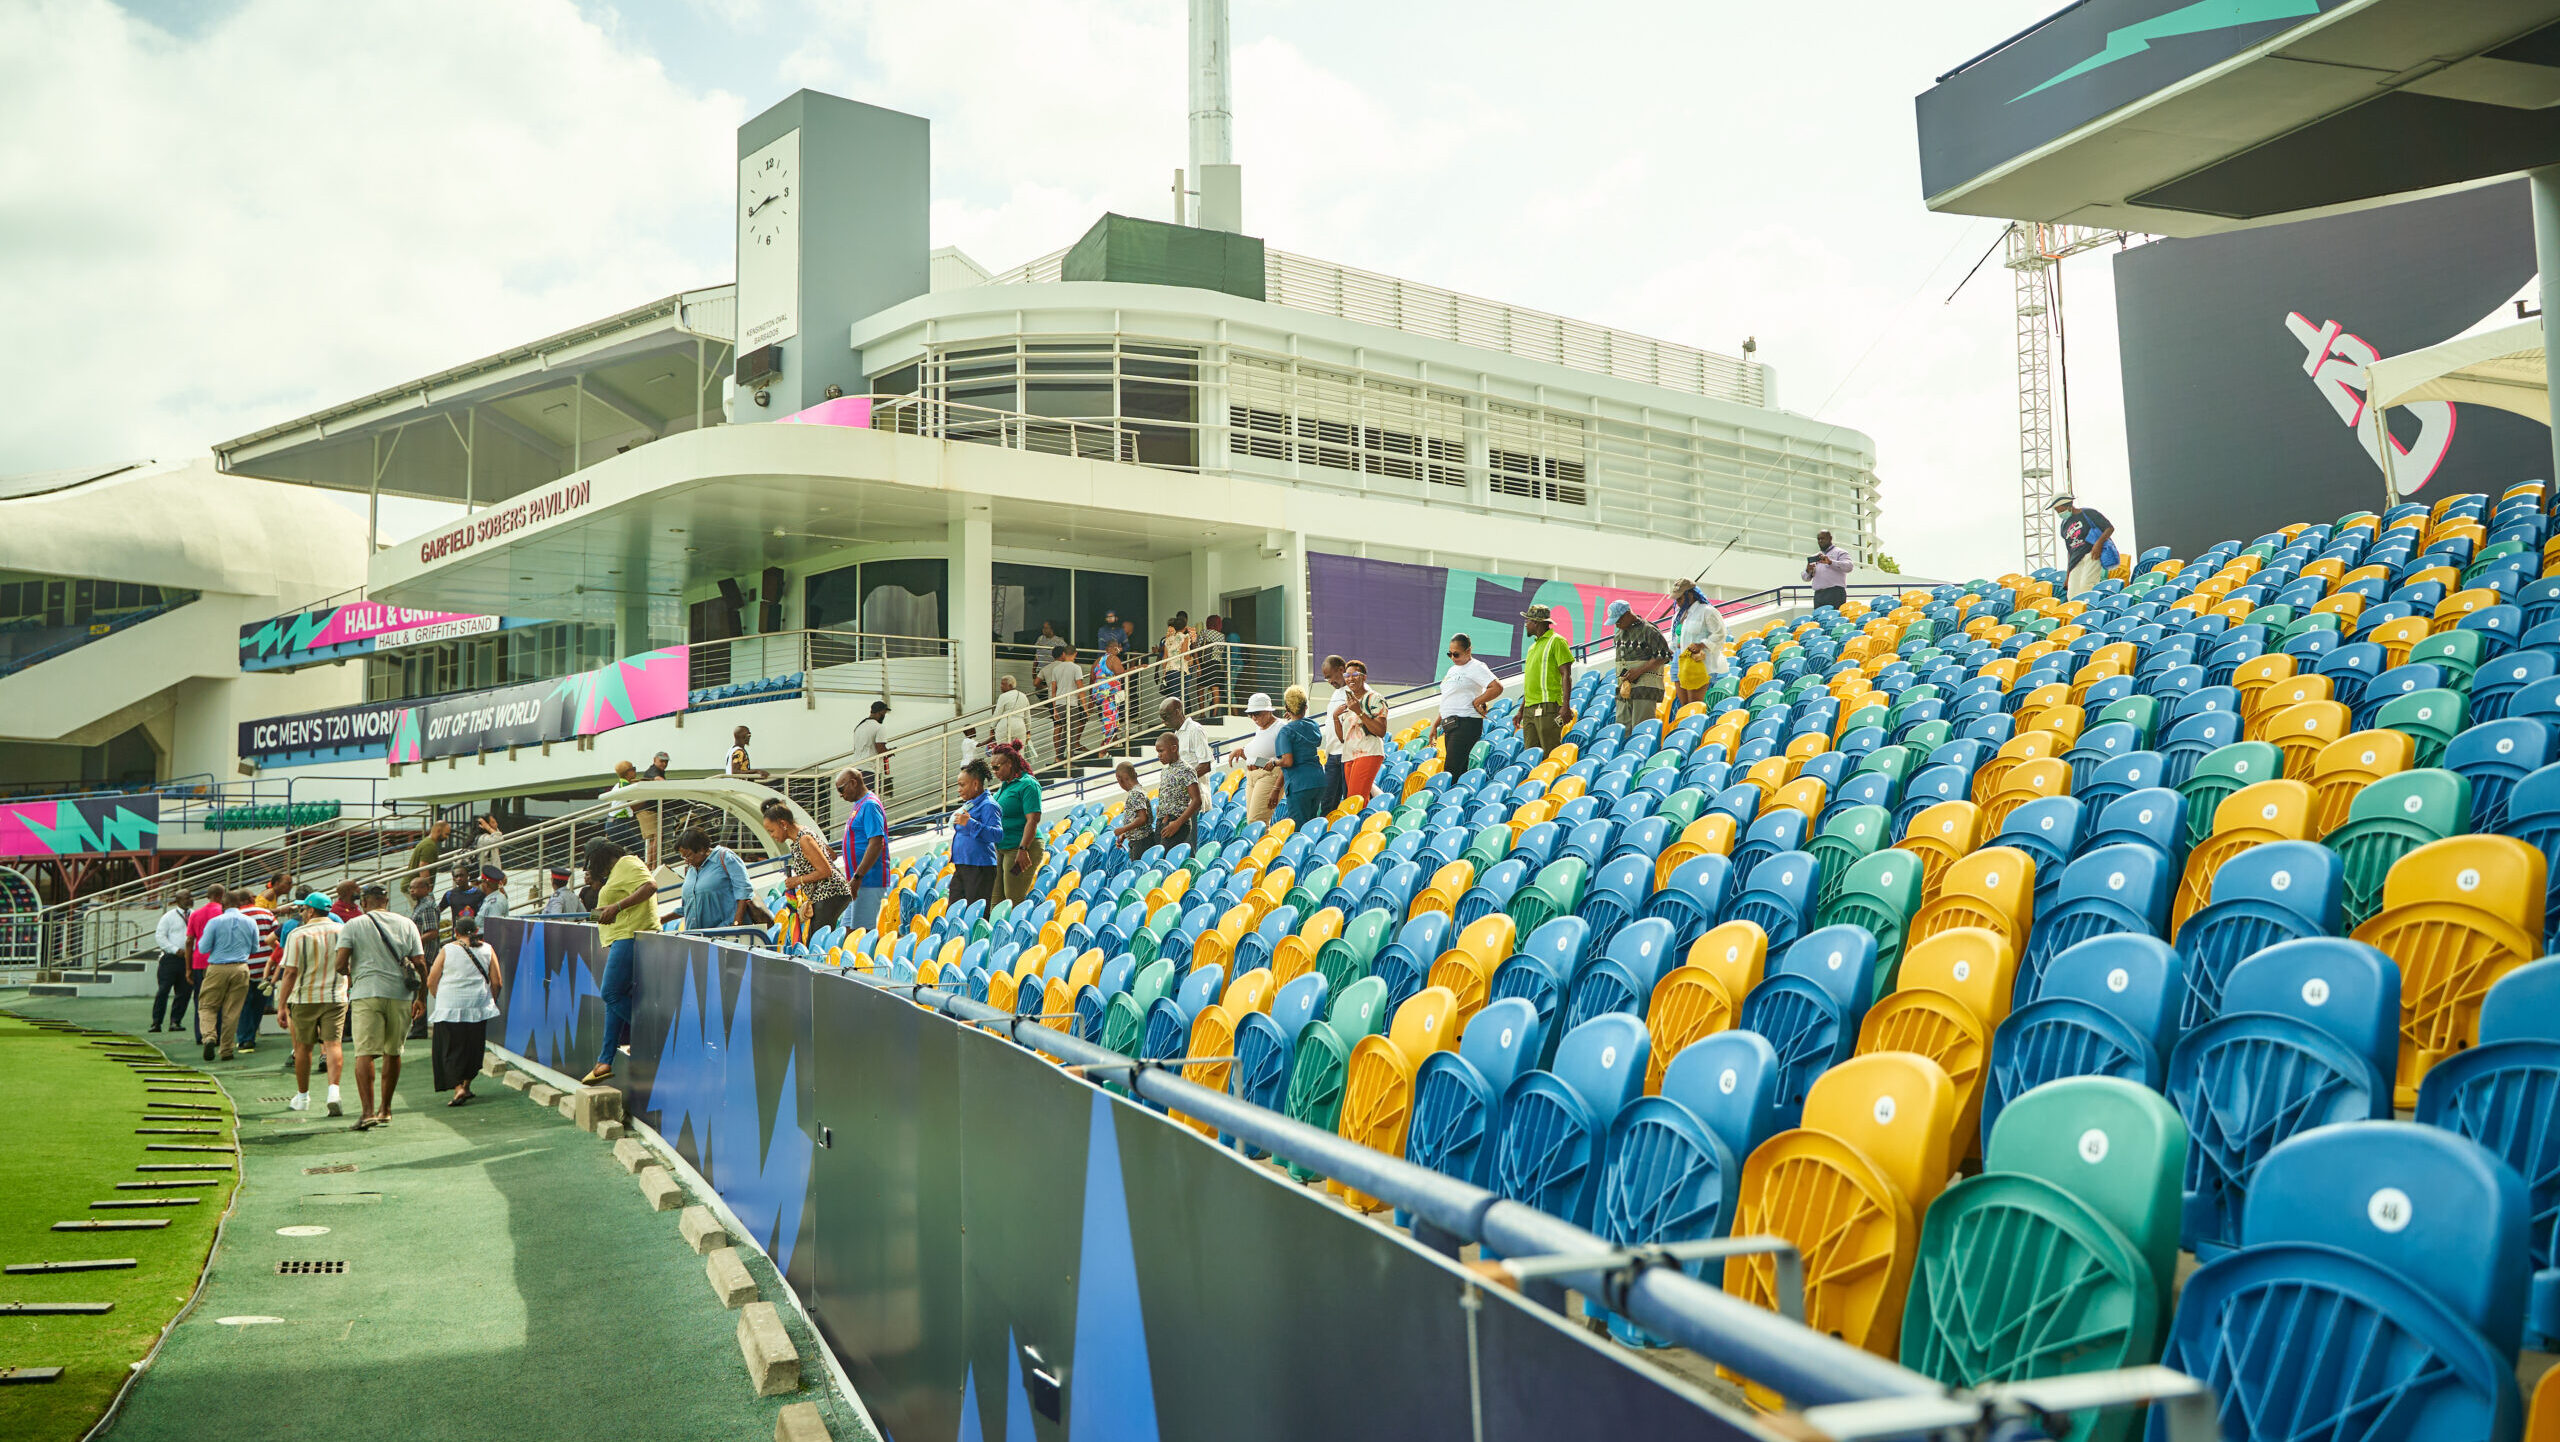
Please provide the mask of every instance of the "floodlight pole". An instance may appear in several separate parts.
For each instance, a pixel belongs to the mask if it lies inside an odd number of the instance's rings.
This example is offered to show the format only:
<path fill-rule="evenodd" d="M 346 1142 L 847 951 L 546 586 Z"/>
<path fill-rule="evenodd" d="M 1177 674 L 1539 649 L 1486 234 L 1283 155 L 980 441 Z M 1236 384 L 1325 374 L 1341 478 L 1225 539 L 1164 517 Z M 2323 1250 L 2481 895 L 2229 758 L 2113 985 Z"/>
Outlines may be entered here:
<path fill-rule="evenodd" d="M 2560 483 L 2560 392 L 2548 389 L 2553 358 L 2560 357 L 2560 309 L 2555 309 L 2553 301 L 2560 298 L 2560 281 L 2555 281 L 2555 274 L 2560 274 L 2560 166 L 2548 166 L 2529 172 L 2529 180 L 2536 256 L 2539 268 L 2540 315 L 2546 374 L 2546 421 L 2552 428 L 2552 480 Z"/>

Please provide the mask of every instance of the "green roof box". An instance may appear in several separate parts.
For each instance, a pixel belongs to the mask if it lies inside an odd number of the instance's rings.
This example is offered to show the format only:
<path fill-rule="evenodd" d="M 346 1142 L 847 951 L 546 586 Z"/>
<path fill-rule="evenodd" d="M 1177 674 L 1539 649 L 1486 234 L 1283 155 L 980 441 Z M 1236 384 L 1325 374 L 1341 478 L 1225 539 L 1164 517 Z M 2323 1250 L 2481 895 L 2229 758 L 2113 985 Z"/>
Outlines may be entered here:
<path fill-rule="evenodd" d="M 1062 264 L 1063 281 L 1099 281 L 1191 287 L 1217 291 L 1257 301 L 1265 299 L 1263 240 L 1259 238 L 1108 213 L 1068 250 Z"/>

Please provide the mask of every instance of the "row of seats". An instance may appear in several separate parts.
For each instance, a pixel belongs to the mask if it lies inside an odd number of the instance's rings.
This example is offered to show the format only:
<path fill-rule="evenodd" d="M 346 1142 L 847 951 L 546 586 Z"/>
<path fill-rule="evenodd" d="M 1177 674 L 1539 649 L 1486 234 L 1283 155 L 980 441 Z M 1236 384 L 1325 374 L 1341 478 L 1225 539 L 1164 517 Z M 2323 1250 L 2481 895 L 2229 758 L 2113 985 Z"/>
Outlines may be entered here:
<path fill-rule="evenodd" d="M 1460 776 L 1418 726 L 1395 737 L 1376 795 L 1304 827 L 1246 824 L 1232 775 L 1222 778 L 1193 847 L 1121 852 L 1102 805 L 1047 819 L 1048 858 L 1029 905 L 951 904 L 940 850 L 907 864 L 876 932 L 779 938 L 826 960 L 946 987 L 1084 1036 L 1634 1244 L 1743 1231 L 1787 1235 L 1804 1250 L 1814 1324 L 1952 1381 L 1986 1381 L 2166 1357 L 2217 1382 L 2243 1435 L 2299 1436 L 2268 1420 L 2398 1404 L 2459 1421 L 2393 1436 L 2513 1436 L 2513 1387 L 2439 1390 L 2458 1332 L 2394 1333 L 2393 1374 L 2296 1368 L 2240 1345 L 2279 1292 L 2348 1328 L 2403 1322 L 2391 1285 L 2428 1293 L 2510 1366 L 2521 1336 L 2464 1298 L 2512 1289 L 2538 1340 L 2560 1321 L 2547 1223 L 2510 1248 L 2451 1178 L 2483 1176 L 2543 1196 L 2560 1127 L 2541 1072 L 2560 1046 L 2519 1018 L 2548 1012 L 2549 847 L 2560 831 L 2558 588 L 2532 572 L 2552 538 L 2540 484 L 2287 531 L 2180 563 L 2148 552 L 2094 595 L 2060 600 L 2051 573 L 1907 594 L 1891 609 L 1849 606 L 1735 640 L 1729 679 L 1633 728 L 1610 720 L 1607 676 L 1578 678 L 1565 744 L 1541 755 L 1512 731 L 1507 698 Z M 2387 1247 L 2348 1286 L 2301 1249 L 2352 1247 L 2353 1227 L 2300 1216 L 2299 1168 L 2370 1154 L 2352 1185 L 2419 1200 L 2435 1268 L 2397 1276 Z M 1755 1260 L 1723 1270 L 1729 1290 L 1772 1304 L 1774 1269 Z M 2216 1283 L 2170 1294 L 2181 1249 Z"/>
<path fill-rule="evenodd" d="M 337 819 L 341 813 L 341 803 L 334 801 L 217 808 L 208 812 L 204 824 L 211 830 L 289 828 L 318 825 Z"/>
<path fill-rule="evenodd" d="M 806 677 L 804 672 L 794 672 L 722 685 L 695 689 L 690 694 L 689 703 L 692 708 L 699 709 L 786 693 L 796 693 L 804 688 Z"/>

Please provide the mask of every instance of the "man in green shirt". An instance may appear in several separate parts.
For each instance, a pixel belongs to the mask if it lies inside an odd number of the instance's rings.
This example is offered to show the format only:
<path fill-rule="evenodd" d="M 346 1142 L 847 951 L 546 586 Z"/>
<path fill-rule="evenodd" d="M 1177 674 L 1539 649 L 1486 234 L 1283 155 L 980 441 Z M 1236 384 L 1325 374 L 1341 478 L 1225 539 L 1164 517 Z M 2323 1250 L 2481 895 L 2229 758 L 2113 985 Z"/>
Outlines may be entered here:
<path fill-rule="evenodd" d="M 1527 744 L 1550 753 L 1560 744 L 1568 723 L 1563 702 L 1569 693 L 1572 662 L 1572 651 L 1553 630 L 1550 607 L 1534 603 L 1521 614 L 1531 639 L 1524 657 L 1522 729 Z"/>

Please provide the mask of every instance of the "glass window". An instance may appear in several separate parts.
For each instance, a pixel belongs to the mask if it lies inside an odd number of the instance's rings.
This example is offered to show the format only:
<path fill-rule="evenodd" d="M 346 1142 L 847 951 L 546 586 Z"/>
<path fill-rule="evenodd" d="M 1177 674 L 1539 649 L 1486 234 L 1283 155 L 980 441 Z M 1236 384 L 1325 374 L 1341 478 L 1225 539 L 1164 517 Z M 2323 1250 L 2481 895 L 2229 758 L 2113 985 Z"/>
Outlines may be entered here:
<path fill-rule="evenodd" d="M 1002 644 L 1031 645 L 1046 622 L 1063 637 L 1075 618 L 1071 615 L 1073 575 L 1068 569 L 996 562 L 992 568 L 995 612 L 994 623 L 995 639 Z"/>
<path fill-rule="evenodd" d="M 861 632 L 882 635 L 947 638 L 945 596 L 949 563 L 939 557 L 868 562 L 861 564 Z"/>
<path fill-rule="evenodd" d="M 1142 654 L 1153 642 L 1159 628 L 1148 624 L 1149 580 L 1147 576 L 1078 569 L 1074 577 L 1074 637 L 1080 647 L 1098 648 L 1097 634 L 1106 613 L 1116 613 L 1122 626 L 1131 633 L 1126 655 Z"/>
<path fill-rule="evenodd" d="M 804 628 L 809 629 L 857 629 L 860 598 L 858 566 L 847 566 L 809 575 L 803 582 Z"/>

